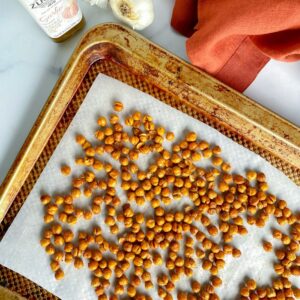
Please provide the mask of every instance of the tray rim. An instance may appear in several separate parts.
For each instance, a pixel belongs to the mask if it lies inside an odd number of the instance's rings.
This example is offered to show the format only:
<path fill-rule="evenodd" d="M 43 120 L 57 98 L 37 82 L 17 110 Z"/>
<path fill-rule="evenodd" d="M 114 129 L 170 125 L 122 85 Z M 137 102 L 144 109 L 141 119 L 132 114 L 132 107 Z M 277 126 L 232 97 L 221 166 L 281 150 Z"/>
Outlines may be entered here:
<path fill-rule="evenodd" d="M 18 192 L 22 186 L 68 105 L 88 70 L 97 60 L 106 58 L 109 54 L 103 45 L 111 45 L 118 48 L 143 62 L 150 68 L 148 76 L 153 78 L 157 76 L 150 71 L 157 70 L 172 81 L 172 85 L 179 81 L 178 89 L 180 88 L 181 96 L 191 103 L 196 96 L 202 99 L 204 107 L 206 103 L 211 110 L 207 112 L 212 114 L 223 122 L 228 120 L 230 126 L 250 134 L 255 143 L 262 145 L 270 152 L 277 155 L 300 170 L 300 128 L 278 115 L 222 83 L 159 46 L 133 31 L 121 25 L 113 23 L 104 23 L 93 27 L 81 39 L 71 56 L 25 141 L 0 188 L 0 222 L 1 222 Z M 121 59 L 116 52 L 114 59 Z M 219 112 L 220 108 L 227 113 Z"/>

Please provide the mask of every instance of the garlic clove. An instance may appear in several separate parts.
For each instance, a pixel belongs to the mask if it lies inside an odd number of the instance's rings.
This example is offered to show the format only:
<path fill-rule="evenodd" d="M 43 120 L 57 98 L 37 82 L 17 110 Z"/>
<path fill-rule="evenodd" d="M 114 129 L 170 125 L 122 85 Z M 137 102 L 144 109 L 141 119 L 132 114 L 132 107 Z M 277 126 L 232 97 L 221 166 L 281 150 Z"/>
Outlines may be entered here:
<path fill-rule="evenodd" d="M 101 8 L 106 8 L 108 3 L 108 0 L 84 0 L 87 2 L 91 5 L 93 5 L 91 6 L 95 5 Z"/>
<path fill-rule="evenodd" d="M 153 4 L 152 0 L 110 0 L 109 2 L 113 12 L 115 16 L 127 24 L 130 25 L 133 29 L 140 30 L 144 29 L 152 23 L 154 19 L 154 11 Z"/>

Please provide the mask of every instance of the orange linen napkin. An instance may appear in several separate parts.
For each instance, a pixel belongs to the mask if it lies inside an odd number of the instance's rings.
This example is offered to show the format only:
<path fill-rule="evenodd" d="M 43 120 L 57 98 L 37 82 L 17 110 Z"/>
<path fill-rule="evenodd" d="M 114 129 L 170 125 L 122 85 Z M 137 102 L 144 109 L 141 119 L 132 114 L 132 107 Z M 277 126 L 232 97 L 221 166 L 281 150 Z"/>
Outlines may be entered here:
<path fill-rule="evenodd" d="M 300 59 L 300 0 L 176 0 L 171 23 L 174 28 L 181 33 L 190 37 L 187 41 L 187 54 L 192 63 L 232 87 L 240 91 L 245 90 L 254 79 L 270 58 L 290 62 Z"/>

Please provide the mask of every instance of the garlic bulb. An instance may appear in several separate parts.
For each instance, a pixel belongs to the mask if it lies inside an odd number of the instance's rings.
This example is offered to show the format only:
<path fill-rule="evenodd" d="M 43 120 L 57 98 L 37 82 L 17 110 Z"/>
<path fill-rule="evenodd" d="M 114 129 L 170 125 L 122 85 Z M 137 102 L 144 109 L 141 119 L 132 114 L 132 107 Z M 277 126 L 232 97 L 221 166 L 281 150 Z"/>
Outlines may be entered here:
<path fill-rule="evenodd" d="M 106 8 L 108 3 L 108 0 L 84 0 L 87 2 L 91 5 L 93 6 L 94 5 L 99 6 L 101 8 Z"/>
<path fill-rule="evenodd" d="M 140 30 L 144 29 L 152 23 L 154 18 L 154 11 L 153 4 L 152 0 L 109 0 L 110 5 L 115 16 L 132 27 L 133 29 Z"/>

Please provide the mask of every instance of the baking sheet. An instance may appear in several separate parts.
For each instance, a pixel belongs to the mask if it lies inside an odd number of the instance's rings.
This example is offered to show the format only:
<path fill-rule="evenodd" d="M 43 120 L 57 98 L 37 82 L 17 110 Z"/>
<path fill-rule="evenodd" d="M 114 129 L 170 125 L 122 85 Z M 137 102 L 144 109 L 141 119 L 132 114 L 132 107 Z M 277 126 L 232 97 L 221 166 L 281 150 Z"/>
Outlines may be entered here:
<path fill-rule="evenodd" d="M 152 115 L 155 121 L 168 129 L 173 131 L 178 138 L 187 130 L 192 130 L 198 133 L 199 137 L 211 143 L 220 145 L 223 149 L 222 156 L 232 164 L 233 172 L 243 173 L 250 168 L 261 170 L 267 175 L 270 191 L 278 197 L 286 200 L 290 208 L 295 210 L 300 208 L 300 189 L 283 174 L 257 155 L 237 144 L 210 127 L 127 85 L 104 75 L 98 75 L 87 96 L 29 196 L 13 223 L 0 243 L 0 263 L 20 273 L 43 287 L 62 299 L 98 299 L 90 285 L 90 271 L 86 268 L 77 270 L 71 265 L 64 266 L 65 278 L 59 282 L 55 281 L 53 274 L 49 266 L 49 258 L 41 247 L 39 243 L 43 226 L 43 207 L 40 202 L 39 197 L 42 192 L 52 194 L 63 192 L 66 187 L 70 185 L 70 177 L 63 177 L 59 169 L 62 163 L 68 163 L 76 173 L 80 173 L 82 168 L 74 165 L 74 157 L 81 153 L 80 147 L 75 143 L 74 138 L 77 133 L 81 133 L 91 141 L 95 140 L 94 133 L 97 127 L 96 121 L 99 115 L 108 116 L 112 111 L 112 103 L 117 99 L 123 102 L 125 107 L 124 114 L 137 110 Z M 220 274 L 224 284 L 216 290 L 221 299 L 233 299 L 237 295 L 240 283 L 246 276 L 254 278 L 261 284 L 267 284 L 274 273 L 272 263 L 275 257 L 273 253 L 265 253 L 261 246 L 261 239 L 266 238 L 273 242 L 270 233 L 270 226 L 276 226 L 273 219 L 265 228 L 261 229 L 245 224 L 250 234 L 235 237 L 233 242 L 242 252 L 242 256 L 238 260 L 227 256 L 225 268 Z M 96 223 L 102 225 L 102 229 L 107 228 L 99 218 L 95 217 L 90 222 L 80 221 L 75 228 L 86 229 Z M 199 266 L 195 272 L 195 278 L 203 282 L 209 278 L 209 273 L 205 271 Z M 189 289 L 188 279 L 179 281 L 178 288 Z M 158 299 L 153 290 L 149 292 L 153 299 Z M 291 278 L 299 287 L 299 279 Z M 123 192 L 118 191 L 121 198 L 125 201 Z M 141 161 L 141 167 L 146 163 Z M 156 273 L 157 269 L 152 272 Z"/>

